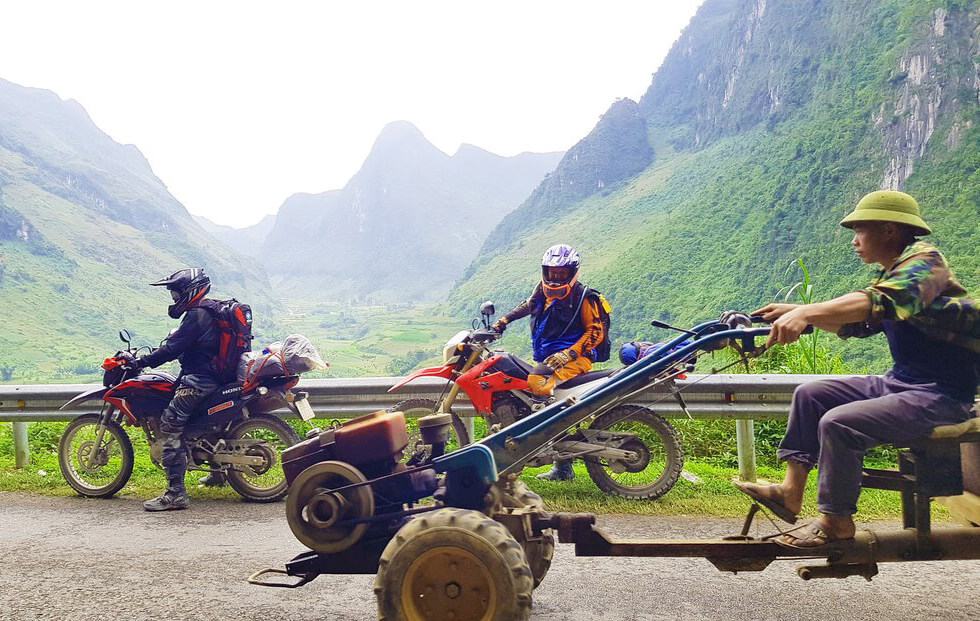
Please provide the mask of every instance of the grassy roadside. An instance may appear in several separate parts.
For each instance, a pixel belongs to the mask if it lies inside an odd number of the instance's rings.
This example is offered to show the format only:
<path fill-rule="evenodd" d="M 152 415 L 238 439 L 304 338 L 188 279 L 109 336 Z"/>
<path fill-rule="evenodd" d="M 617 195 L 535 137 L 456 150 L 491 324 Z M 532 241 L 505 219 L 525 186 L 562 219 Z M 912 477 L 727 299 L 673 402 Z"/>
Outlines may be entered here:
<path fill-rule="evenodd" d="M 526 469 L 523 477 L 533 489 L 542 495 L 550 510 L 612 514 L 665 515 L 687 515 L 733 517 L 744 515 L 749 505 L 748 500 L 731 486 L 731 481 L 738 474 L 735 468 L 716 465 L 703 460 L 687 460 L 685 470 L 701 480 L 695 483 L 682 478 L 668 494 L 656 501 L 630 500 L 606 495 L 593 484 L 582 464 L 576 463 L 576 479 L 570 482 L 552 482 L 535 480 L 534 475 L 548 468 Z M 15 491 L 58 496 L 74 495 L 74 491 L 66 484 L 60 473 L 56 454 L 57 442 L 64 424 L 49 423 L 31 425 L 31 462 L 28 467 L 19 470 L 14 467 L 10 424 L 0 424 L 0 491 Z M 147 498 L 157 495 L 165 486 L 165 480 L 161 472 L 152 465 L 145 442 L 138 431 L 131 434 L 136 452 L 136 465 L 132 479 L 119 495 L 132 497 Z M 862 519 L 899 519 L 901 515 L 899 494 L 877 490 L 866 490 L 862 494 L 858 509 Z M 192 498 L 215 498 L 239 501 L 239 496 L 229 488 L 209 489 L 195 487 L 200 473 L 188 473 L 188 487 Z M 804 515 L 813 515 L 815 511 L 815 481 L 811 481 L 805 503 Z M 783 474 L 780 469 L 760 465 L 759 476 L 769 480 L 779 480 Z M 943 507 L 935 506 L 934 517 L 938 520 L 947 519 L 948 515 Z"/>

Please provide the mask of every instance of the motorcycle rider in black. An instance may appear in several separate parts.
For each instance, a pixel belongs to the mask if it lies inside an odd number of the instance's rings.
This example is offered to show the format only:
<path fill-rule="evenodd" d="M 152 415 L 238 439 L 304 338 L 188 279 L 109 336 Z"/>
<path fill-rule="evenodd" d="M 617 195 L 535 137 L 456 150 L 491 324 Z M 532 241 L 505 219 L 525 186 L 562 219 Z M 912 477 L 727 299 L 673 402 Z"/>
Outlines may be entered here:
<path fill-rule="evenodd" d="M 155 367 L 175 359 L 179 360 L 181 370 L 174 395 L 161 418 L 160 435 L 163 445 L 161 462 L 168 480 L 167 490 L 160 496 L 143 503 L 146 511 L 159 511 L 185 509 L 190 503 L 184 480 L 187 468 L 187 455 L 181 439 L 185 424 L 203 400 L 216 390 L 220 384 L 214 373 L 212 362 L 218 350 L 219 329 L 216 319 L 205 306 L 211 301 L 204 298 L 210 289 L 210 280 L 201 267 L 179 270 L 168 278 L 152 283 L 151 286 L 165 286 L 171 293 L 174 303 L 168 309 L 169 317 L 176 319 L 184 315 L 178 328 L 170 334 L 161 346 L 150 353 L 138 358 L 134 363 L 140 368 Z"/>

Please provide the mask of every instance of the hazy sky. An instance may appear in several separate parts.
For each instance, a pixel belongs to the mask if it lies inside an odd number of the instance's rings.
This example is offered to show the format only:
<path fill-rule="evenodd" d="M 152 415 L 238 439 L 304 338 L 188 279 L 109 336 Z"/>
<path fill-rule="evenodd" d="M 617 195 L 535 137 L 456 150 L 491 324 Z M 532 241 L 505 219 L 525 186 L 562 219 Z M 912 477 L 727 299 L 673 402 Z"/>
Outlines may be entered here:
<path fill-rule="evenodd" d="M 391 120 L 409 120 L 442 150 L 452 154 L 463 141 L 502 155 L 566 149 L 585 136 L 616 97 L 638 98 L 701 0 L 574 1 L 418 2 L 220 2 L 216 1 L 120 2 L 6 2 L 0 9 L 0 77 L 19 84 L 49 89 L 83 104 L 97 125 L 119 142 L 136 144 L 171 191 L 192 212 L 224 224 L 247 225 L 272 212 L 293 192 L 318 192 L 342 187 L 361 165 L 380 129 Z"/>

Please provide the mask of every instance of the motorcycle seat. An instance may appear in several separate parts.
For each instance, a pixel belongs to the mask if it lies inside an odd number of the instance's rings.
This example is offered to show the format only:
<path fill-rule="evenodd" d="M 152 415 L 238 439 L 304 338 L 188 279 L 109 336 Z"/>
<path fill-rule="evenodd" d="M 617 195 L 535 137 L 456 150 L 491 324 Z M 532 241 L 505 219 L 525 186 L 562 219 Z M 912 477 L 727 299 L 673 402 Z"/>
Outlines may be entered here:
<path fill-rule="evenodd" d="M 526 380 L 534 366 L 516 356 L 511 354 L 504 354 L 494 367 L 496 370 L 518 379 Z"/>
<path fill-rule="evenodd" d="M 202 412 L 206 412 L 210 408 L 230 400 L 232 400 L 240 396 L 242 389 L 242 385 L 239 381 L 222 385 L 204 400 L 198 409 Z"/>
<path fill-rule="evenodd" d="M 605 370 L 601 370 L 588 372 L 572 378 L 558 385 L 557 388 L 566 389 L 575 387 L 598 379 L 607 378 L 619 370 L 620 369 L 609 369 Z"/>

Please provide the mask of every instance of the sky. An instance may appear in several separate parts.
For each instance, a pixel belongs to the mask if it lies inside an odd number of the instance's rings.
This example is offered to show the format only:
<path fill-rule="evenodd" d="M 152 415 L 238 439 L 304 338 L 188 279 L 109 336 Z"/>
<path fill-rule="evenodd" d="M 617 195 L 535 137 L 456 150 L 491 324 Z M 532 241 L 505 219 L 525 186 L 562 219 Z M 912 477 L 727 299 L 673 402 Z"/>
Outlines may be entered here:
<path fill-rule="evenodd" d="M 450 155 L 464 142 L 501 155 L 567 150 L 590 131 L 607 108 L 619 97 L 640 98 L 654 73 L 702 0 L 649 0 L 592 2 L 540 0 L 482 2 L 452 1 L 250 2 L 210 1 L 131 2 L 34 0 L 4 3 L 0 11 L 0 77 L 25 86 L 45 88 L 81 103 L 101 129 L 118 142 L 136 144 L 174 196 L 192 213 L 229 226 L 244 227 L 275 211 L 290 194 L 340 189 L 359 168 L 380 131 L 389 121 L 406 120 L 416 125 L 431 142 Z"/>

